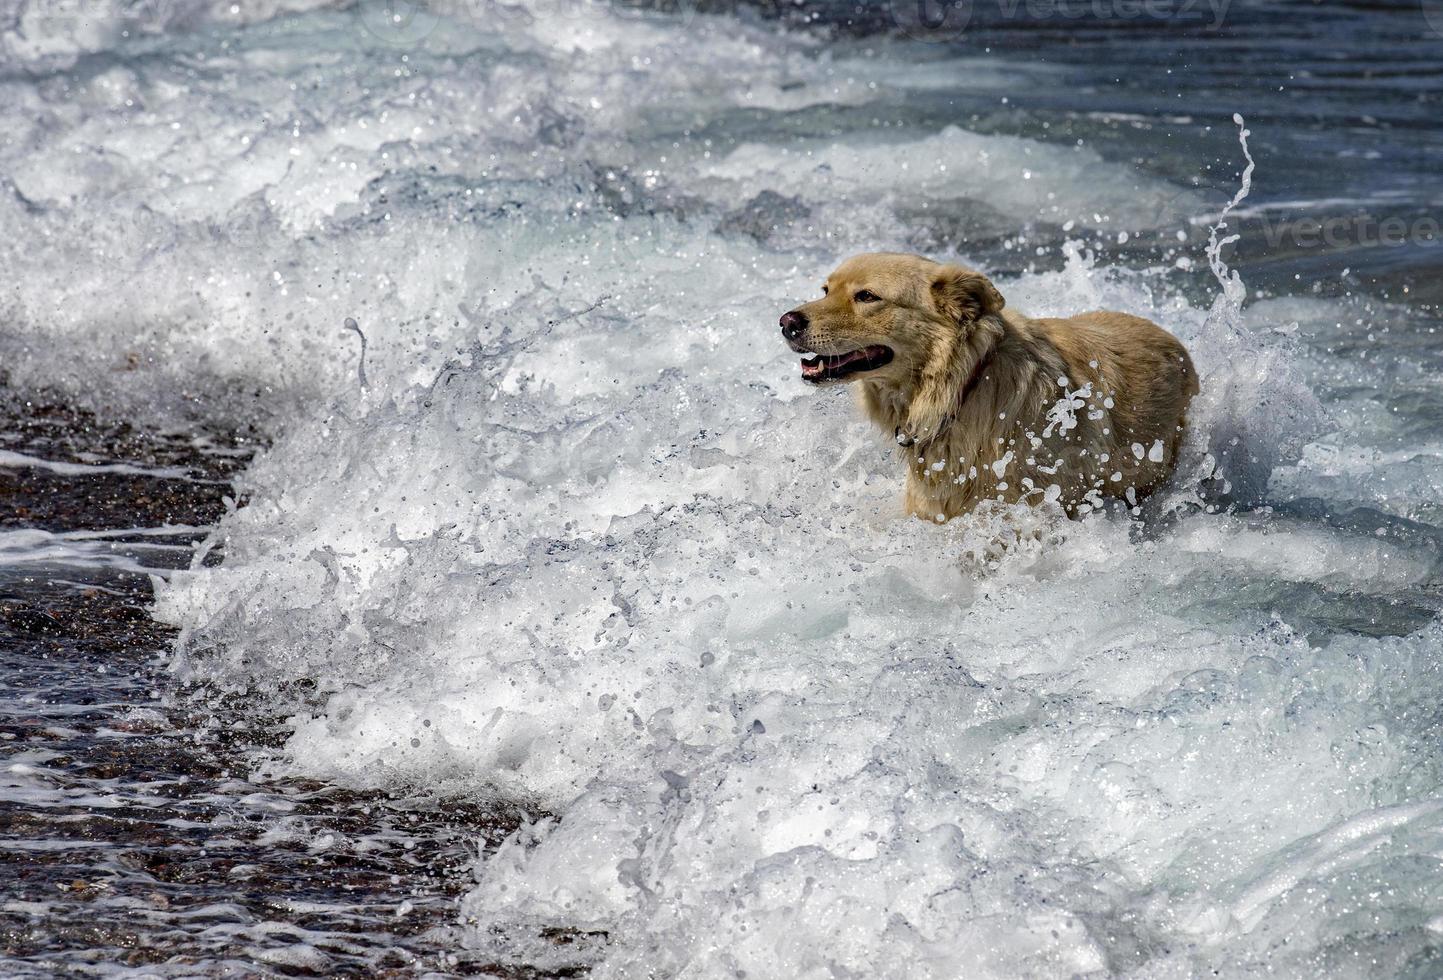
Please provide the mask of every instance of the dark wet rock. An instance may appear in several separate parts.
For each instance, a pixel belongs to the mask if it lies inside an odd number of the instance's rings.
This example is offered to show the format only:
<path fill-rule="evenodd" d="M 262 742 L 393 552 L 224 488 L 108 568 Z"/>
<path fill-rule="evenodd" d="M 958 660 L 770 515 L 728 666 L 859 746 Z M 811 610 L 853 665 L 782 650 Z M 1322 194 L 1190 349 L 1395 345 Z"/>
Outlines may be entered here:
<path fill-rule="evenodd" d="M 233 433 L 203 432 L 154 433 L 61 404 L 14 395 L 0 387 L 0 416 L 6 419 L 0 431 L 0 450 L 50 462 L 65 468 L 94 467 L 95 473 L 59 472 L 43 467 L 0 462 L 0 529 L 35 528 L 53 531 L 154 527 L 165 524 L 200 527 L 215 523 L 225 512 L 225 496 L 234 492 L 226 482 L 238 472 L 258 446 L 254 437 Z M 186 472 L 188 479 L 106 471 L 107 463 L 166 473 Z"/>
<path fill-rule="evenodd" d="M 0 567 L 0 763 L 8 783 L 0 803 L 0 974 L 61 975 L 119 963 L 155 975 L 541 975 L 482 963 L 461 951 L 455 933 L 457 898 L 470 886 L 476 857 L 534 814 L 477 799 L 444 799 L 428 793 L 358 792 L 309 780 L 252 778 L 257 753 L 278 747 L 286 727 L 245 696 L 174 688 L 164 666 L 176 632 L 150 618 L 151 574 L 188 564 L 197 532 L 162 536 L 119 535 L 137 569 L 84 562 Z M 160 522 L 207 525 L 224 513 L 231 478 L 248 457 L 245 441 L 208 434 L 153 434 L 63 408 L 40 406 L 0 394 L 13 416 L 0 425 L 0 449 L 64 463 L 186 469 L 187 477 L 150 478 L 111 472 L 0 471 L 3 528 L 57 530 L 151 527 Z"/>

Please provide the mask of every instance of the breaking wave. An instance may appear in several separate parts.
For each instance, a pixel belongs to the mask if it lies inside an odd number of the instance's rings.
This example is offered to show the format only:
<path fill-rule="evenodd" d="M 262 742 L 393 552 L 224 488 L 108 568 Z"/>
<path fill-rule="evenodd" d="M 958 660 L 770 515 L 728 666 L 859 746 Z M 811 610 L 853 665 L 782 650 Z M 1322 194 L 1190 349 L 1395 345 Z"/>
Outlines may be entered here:
<path fill-rule="evenodd" d="M 292 732 L 263 768 L 364 787 L 407 785 L 526 804 L 538 818 L 481 860 L 461 913 L 468 944 L 541 968 L 584 963 L 603 976 L 999 976 L 1119 973 L 1367 972 L 1360 950 L 1402 966 L 1438 927 L 1437 627 L 1426 593 L 1437 577 L 1438 537 L 1423 513 L 1363 493 L 1383 473 L 1437 488 L 1439 455 L 1377 450 L 1368 420 L 1333 417 L 1314 394 L 1316 363 L 1287 327 L 1334 316 L 1322 301 L 1278 299 L 1246 308 L 1236 291 L 1202 303 L 1174 277 L 1206 256 L 1187 230 L 1155 266 L 1108 266 L 1072 237 L 1086 230 L 1170 232 L 1193 193 L 1071 145 L 974 132 L 943 117 L 891 132 L 871 120 L 939 81 L 916 65 L 828 51 L 818 38 L 731 17 L 646 15 L 590 4 L 486 7 L 484 31 L 459 13 L 436 17 L 423 42 L 396 45 L 355 9 L 248 3 L 205 17 L 171 5 L 161 32 L 103 24 L 63 49 L 45 46 L 25 4 L 4 43 L 24 65 L 81 64 L 66 85 L 0 79 L 19 136 L 4 146 L 5 367 L 13 383 L 61 387 L 76 401 L 177 423 L 204 413 L 262 426 L 272 438 L 210 542 L 226 559 L 163 583 L 156 615 L 183 628 L 174 668 L 182 680 L 265 694 Z M 1189 344 L 1202 377 L 1188 465 L 1168 492 L 1169 518 L 1144 525 L 1117 514 L 1076 522 L 1003 509 L 940 528 L 901 518 L 893 450 L 831 392 L 805 393 L 773 323 L 847 252 L 930 247 L 903 217 L 931 210 L 1017 230 L 976 264 L 1045 249 L 1067 257 L 1049 269 L 1014 263 L 996 276 L 1010 304 L 1038 316 L 1114 307 L 1158 320 Z M 997 69 L 960 59 L 937 69 L 951 85 L 996 85 Z"/>

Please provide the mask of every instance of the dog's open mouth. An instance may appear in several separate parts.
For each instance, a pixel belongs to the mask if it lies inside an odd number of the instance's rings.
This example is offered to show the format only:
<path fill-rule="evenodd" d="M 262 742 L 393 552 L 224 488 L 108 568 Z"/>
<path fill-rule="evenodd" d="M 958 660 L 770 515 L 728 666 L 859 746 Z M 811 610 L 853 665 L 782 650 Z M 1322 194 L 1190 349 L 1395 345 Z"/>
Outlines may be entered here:
<path fill-rule="evenodd" d="M 894 355 L 892 350 L 886 346 L 876 345 L 837 355 L 818 355 L 800 360 L 803 380 L 813 382 L 839 379 L 849 375 L 882 367 L 891 361 Z"/>

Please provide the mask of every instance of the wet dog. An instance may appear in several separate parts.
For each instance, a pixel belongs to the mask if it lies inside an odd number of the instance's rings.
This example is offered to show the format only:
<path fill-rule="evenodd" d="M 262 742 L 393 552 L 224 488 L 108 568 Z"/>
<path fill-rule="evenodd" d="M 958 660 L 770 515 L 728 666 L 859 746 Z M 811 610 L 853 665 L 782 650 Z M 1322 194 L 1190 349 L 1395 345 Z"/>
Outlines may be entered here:
<path fill-rule="evenodd" d="M 877 253 L 849 258 L 827 278 L 822 298 L 788 311 L 780 320 L 783 337 L 801 355 L 802 379 L 813 384 L 853 383 L 866 416 L 907 449 L 906 509 L 916 516 L 941 522 L 966 513 L 983 500 L 1056 502 L 1074 517 L 1104 506 L 1104 498 L 1120 498 L 1134 506 L 1170 476 L 1183 437 L 1186 407 L 1199 388 L 1189 353 L 1174 336 L 1148 320 L 1118 312 L 1090 312 L 1067 318 L 1032 319 L 1007 306 L 996 287 L 980 272 L 907 254 Z"/>

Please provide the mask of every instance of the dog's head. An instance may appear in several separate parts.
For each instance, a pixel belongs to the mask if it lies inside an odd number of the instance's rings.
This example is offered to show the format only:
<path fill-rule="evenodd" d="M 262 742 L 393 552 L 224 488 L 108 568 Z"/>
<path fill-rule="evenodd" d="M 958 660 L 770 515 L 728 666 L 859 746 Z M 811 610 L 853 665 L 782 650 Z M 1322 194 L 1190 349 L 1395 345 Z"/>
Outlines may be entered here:
<path fill-rule="evenodd" d="M 958 265 L 943 265 L 920 256 L 890 253 L 856 255 L 842 263 L 825 281 L 823 298 L 802 305 L 782 315 L 780 323 L 784 338 L 794 351 L 808 355 L 801 360 L 802 379 L 815 384 L 871 379 L 909 390 L 940 359 L 950 359 L 960 337 L 979 318 L 1002 311 L 1004 298 L 984 275 Z"/>

